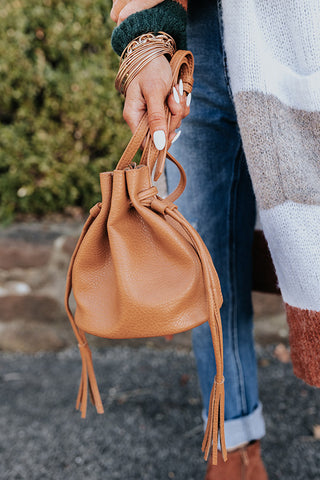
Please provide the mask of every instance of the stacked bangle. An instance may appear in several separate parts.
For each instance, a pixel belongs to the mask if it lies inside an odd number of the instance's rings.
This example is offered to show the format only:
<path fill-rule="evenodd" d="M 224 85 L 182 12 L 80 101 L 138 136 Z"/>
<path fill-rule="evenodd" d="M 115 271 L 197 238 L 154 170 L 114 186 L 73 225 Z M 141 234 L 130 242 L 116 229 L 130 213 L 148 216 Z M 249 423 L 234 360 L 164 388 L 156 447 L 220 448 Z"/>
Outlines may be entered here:
<path fill-rule="evenodd" d="M 176 50 L 176 45 L 174 40 L 170 35 L 163 32 L 160 32 L 156 35 L 150 32 L 140 36 L 131 41 L 123 52 L 120 59 L 120 67 L 115 82 L 116 89 L 121 93 L 125 95 L 128 87 L 131 82 L 146 65 L 156 58 L 163 55 L 168 55 L 170 59 L 174 54 Z"/>

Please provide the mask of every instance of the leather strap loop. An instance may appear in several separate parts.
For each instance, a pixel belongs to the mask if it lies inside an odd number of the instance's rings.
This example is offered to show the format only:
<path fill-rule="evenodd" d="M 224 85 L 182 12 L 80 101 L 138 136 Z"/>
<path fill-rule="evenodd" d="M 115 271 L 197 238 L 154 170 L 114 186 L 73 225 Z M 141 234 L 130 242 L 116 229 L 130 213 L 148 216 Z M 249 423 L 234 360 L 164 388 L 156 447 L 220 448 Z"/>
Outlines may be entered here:
<path fill-rule="evenodd" d="M 167 153 L 166 159 L 167 157 L 171 162 L 175 164 L 179 170 L 180 174 L 180 178 L 179 183 L 175 190 L 169 195 L 166 197 L 166 201 L 169 202 L 175 202 L 180 196 L 183 192 L 185 188 L 186 184 L 186 175 L 184 170 L 180 163 L 168 152 Z"/>

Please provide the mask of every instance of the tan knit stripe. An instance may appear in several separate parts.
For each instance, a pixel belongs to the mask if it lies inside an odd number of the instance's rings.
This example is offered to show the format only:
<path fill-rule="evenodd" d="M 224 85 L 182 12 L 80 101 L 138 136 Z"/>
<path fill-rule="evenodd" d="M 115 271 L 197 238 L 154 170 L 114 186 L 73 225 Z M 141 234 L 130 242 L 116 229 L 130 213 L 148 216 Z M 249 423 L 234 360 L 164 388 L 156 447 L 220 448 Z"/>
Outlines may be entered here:
<path fill-rule="evenodd" d="M 287 317 L 290 330 L 290 338 L 291 356 L 295 375 L 311 385 L 320 387 L 320 312 L 308 310 L 303 310 L 286 304 Z"/>
<path fill-rule="evenodd" d="M 258 92 L 239 92 L 235 96 L 235 103 L 241 134 L 251 176 L 260 208 L 267 209 L 289 200 L 294 202 L 312 205 L 320 205 L 320 112 L 309 112 L 292 108 L 285 105 L 276 97 Z"/>

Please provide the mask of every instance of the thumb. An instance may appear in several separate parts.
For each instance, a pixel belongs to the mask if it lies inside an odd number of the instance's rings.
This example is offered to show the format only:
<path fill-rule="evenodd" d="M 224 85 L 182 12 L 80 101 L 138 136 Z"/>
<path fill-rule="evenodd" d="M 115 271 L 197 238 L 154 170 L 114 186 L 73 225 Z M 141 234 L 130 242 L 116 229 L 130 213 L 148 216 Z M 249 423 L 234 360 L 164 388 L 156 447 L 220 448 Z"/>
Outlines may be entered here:
<path fill-rule="evenodd" d="M 150 90 L 144 91 L 143 93 L 147 106 L 148 117 L 149 127 L 152 138 L 155 145 L 158 150 L 163 150 L 167 142 L 168 135 L 166 118 L 165 111 L 165 101 L 167 94 L 164 89 L 160 89 L 155 86 Z"/>

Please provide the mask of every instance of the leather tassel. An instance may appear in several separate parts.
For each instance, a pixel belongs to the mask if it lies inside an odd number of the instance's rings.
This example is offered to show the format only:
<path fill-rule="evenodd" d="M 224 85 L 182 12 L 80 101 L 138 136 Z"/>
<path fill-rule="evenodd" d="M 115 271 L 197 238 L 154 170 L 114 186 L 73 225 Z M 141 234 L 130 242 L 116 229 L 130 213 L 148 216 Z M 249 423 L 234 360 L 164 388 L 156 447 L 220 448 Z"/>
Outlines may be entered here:
<path fill-rule="evenodd" d="M 76 409 L 81 411 L 81 417 L 85 419 L 87 408 L 88 390 L 89 390 L 91 401 L 96 408 L 97 412 L 98 413 L 103 415 L 104 411 L 95 375 L 93 367 L 91 351 L 87 342 L 82 344 L 78 344 L 80 350 L 82 361 L 82 368 L 81 379 L 77 399 L 76 405 Z"/>
<path fill-rule="evenodd" d="M 87 371 L 86 364 L 84 356 L 84 354 L 82 354 L 82 349 L 80 345 L 79 343 L 80 354 L 81 352 L 82 366 L 81 376 L 79 388 L 76 404 L 76 409 L 79 411 L 80 407 L 85 409 L 85 412 L 87 407 L 86 403 L 86 399 L 87 395 L 85 393 L 85 389 L 87 389 Z"/>
<path fill-rule="evenodd" d="M 215 379 L 210 398 L 208 417 L 206 429 L 202 445 L 202 450 L 204 453 L 205 460 L 208 460 L 211 448 L 212 447 L 211 461 L 212 465 L 217 465 L 218 433 L 220 430 L 220 440 L 223 459 L 225 462 L 227 459 L 227 453 L 225 444 L 224 427 L 224 378 L 220 383 Z"/>
<path fill-rule="evenodd" d="M 91 351 L 87 342 L 84 331 L 78 328 L 75 322 L 69 303 L 69 299 L 72 287 L 72 272 L 75 259 L 81 244 L 88 230 L 94 219 L 99 213 L 101 209 L 101 203 L 97 203 L 90 211 L 90 215 L 84 226 L 80 237 L 71 259 L 68 271 L 65 298 L 65 306 L 72 328 L 77 339 L 82 361 L 82 370 L 81 377 L 76 404 L 76 409 L 81 411 L 81 417 L 86 418 L 88 390 L 89 390 L 91 400 L 98 413 L 104 413 L 103 407 L 93 367 Z"/>

